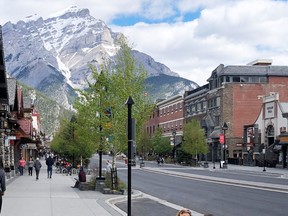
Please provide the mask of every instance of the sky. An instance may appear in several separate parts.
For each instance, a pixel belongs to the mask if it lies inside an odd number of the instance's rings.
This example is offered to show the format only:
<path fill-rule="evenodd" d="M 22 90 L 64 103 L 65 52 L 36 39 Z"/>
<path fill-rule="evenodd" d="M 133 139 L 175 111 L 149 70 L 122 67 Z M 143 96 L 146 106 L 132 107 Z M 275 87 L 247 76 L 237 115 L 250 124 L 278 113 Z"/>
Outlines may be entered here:
<path fill-rule="evenodd" d="M 128 37 L 129 44 L 135 49 L 150 55 L 156 61 L 164 64 L 182 77 L 195 82 L 200 85 L 205 85 L 212 72 L 219 64 L 230 65 L 245 65 L 257 59 L 271 59 L 274 65 L 288 66 L 288 0 L 60 0 L 0 0 L 0 26 L 9 21 L 14 23 L 28 16 L 36 14 L 44 19 L 73 5 L 79 8 L 88 8 L 92 16 L 105 22 L 114 32 L 121 32 Z"/>

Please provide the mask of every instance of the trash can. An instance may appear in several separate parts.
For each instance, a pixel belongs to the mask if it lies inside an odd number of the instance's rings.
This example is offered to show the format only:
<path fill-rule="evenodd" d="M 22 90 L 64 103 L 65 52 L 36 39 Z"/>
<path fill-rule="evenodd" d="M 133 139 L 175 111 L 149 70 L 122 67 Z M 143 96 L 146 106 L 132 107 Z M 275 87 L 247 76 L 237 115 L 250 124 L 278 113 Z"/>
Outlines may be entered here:
<path fill-rule="evenodd" d="M 208 162 L 204 162 L 204 168 L 209 168 L 209 163 Z"/>

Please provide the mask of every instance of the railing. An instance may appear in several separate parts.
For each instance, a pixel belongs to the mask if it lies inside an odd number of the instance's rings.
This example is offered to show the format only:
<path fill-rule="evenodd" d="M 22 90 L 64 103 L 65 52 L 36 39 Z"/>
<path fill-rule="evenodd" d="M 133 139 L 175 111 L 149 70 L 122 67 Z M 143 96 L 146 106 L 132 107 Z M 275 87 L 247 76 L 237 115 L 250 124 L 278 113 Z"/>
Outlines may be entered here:
<path fill-rule="evenodd" d="M 273 149 L 274 147 L 274 145 L 270 145 L 265 151 L 265 158 L 264 160 L 264 155 L 262 151 L 262 149 L 264 149 L 264 145 L 262 143 L 262 145 L 259 146 L 259 154 L 256 158 L 256 165 L 259 166 L 264 166 L 264 162 L 265 164 L 265 166 L 271 167 L 275 167 L 277 162 L 275 158 L 277 156 Z M 263 145 L 263 147 L 261 146 Z M 260 150 L 261 148 L 261 152 Z"/>

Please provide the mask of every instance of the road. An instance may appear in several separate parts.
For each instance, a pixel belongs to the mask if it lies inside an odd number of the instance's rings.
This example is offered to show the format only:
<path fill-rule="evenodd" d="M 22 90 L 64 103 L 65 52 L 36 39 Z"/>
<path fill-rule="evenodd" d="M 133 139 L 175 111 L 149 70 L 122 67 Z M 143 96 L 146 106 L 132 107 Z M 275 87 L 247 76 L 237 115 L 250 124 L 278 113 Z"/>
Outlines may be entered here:
<path fill-rule="evenodd" d="M 204 214 L 213 214 L 214 216 L 243 215 L 252 216 L 257 215 L 266 216 L 275 215 L 280 216 L 288 215 L 286 210 L 288 194 L 288 190 L 279 190 L 277 191 L 261 187 L 261 183 L 280 184 L 287 185 L 287 179 L 280 178 L 275 174 L 258 172 L 258 173 L 245 171 L 225 170 L 219 169 L 211 171 L 209 169 L 205 170 L 199 170 L 186 167 L 170 165 L 166 165 L 159 167 L 153 163 L 146 163 L 145 169 L 137 169 L 133 168 L 132 173 L 132 188 L 134 189 L 174 204 L 185 207 Z M 123 163 L 118 163 L 118 176 L 123 180 L 127 180 L 127 169 Z M 141 203 L 142 208 L 146 207 L 150 211 L 152 209 L 162 215 L 176 215 L 171 212 L 170 214 L 164 214 L 155 207 L 151 208 L 145 200 L 136 200 Z M 172 171 L 176 173 L 192 174 L 205 177 L 204 179 L 174 174 L 163 173 L 163 171 Z M 251 187 L 237 183 L 238 180 L 255 182 L 259 187 Z M 236 184 L 230 184 L 213 180 L 213 178 L 221 178 L 235 180 Z M 137 203 L 133 203 L 132 212 Z M 212 179 L 211 181 L 206 181 L 205 178 Z"/>

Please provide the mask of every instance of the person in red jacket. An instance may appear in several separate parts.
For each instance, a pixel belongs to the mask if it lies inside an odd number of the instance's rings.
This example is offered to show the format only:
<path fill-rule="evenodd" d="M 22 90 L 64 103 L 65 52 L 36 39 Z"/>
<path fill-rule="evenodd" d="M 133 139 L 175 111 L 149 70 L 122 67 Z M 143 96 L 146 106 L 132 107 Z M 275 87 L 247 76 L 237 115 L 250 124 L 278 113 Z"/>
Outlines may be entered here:
<path fill-rule="evenodd" d="M 81 181 L 82 182 L 86 182 L 86 174 L 83 167 L 81 165 L 80 170 L 78 174 L 78 179 L 75 178 L 76 181 L 74 186 L 71 188 L 78 188 Z"/>
<path fill-rule="evenodd" d="M 25 167 L 26 163 L 25 158 L 24 160 L 22 156 L 21 159 L 19 161 L 19 166 L 18 166 L 21 177 L 23 175 L 23 171 Z"/>

